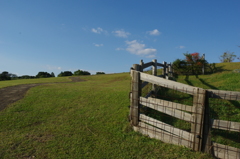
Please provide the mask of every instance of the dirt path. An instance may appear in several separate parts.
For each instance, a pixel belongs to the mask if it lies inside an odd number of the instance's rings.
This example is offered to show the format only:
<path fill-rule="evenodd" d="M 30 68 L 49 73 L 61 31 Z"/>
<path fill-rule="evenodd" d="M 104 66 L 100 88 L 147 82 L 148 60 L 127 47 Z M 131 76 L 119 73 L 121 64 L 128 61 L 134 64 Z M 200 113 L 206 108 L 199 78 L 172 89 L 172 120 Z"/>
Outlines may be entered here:
<path fill-rule="evenodd" d="M 23 98 L 26 93 L 30 88 L 35 87 L 40 85 L 49 84 L 51 83 L 41 83 L 39 84 L 28 84 L 13 86 L 9 87 L 5 87 L 1 89 L 0 90 L 0 111 L 1 111 L 7 107 L 9 105 Z M 85 81 L 77 77 L 69 77 L 72 81 L 73 82 L 80 82 Z M 70 83 L 68 82 L 63 82 L 66 83 Z"/>

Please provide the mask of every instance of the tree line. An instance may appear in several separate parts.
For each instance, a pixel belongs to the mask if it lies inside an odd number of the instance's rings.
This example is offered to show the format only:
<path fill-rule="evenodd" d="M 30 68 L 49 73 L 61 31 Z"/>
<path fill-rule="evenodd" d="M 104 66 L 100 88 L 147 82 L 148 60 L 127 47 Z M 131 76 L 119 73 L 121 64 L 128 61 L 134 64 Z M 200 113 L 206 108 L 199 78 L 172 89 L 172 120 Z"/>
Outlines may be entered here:
<path fill-rule="evenodd" d="M 22 76 L 18 76 L 15 74 L 10 73 L 6 71 L 2 71 L 4 72 L 0 73 L 0 81 L 7 80 L 25 79 L 44 78 L 55 77 L 55 75 L 52 71 L 52 73 L 44 72 L 37 72 L 39 73 L 35 76 L 24 75 Z M 72 76 L 89 75 L 90 75 L 92 74 L 87 71 L 79 70 L 76 71 L 72 73 L 71 71 L 64 71 L 58 74 L 57 77 Z M 97 76 L 99 74 L 106 74 L 103 72 L 96 72 Z"/>

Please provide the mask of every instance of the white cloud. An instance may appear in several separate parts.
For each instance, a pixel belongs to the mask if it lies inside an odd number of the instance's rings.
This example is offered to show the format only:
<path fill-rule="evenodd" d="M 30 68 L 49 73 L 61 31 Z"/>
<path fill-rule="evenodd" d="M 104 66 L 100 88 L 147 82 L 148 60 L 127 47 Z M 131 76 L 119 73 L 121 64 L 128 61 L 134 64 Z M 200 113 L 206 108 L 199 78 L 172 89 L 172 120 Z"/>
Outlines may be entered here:
<path fill-rule="evenodd" d="M 49 70 L 62 70 L 62 68 L 57 66 L 45 65 L 47 66 L 43 67 Z"/>
<path fill-rule="evenodd" d="M 123 48 L 116 48 L 117 51 L 124 50 Z"/>
<path fill-rule="evenodd" d="M 126 38 L 131 34 L 129 32 L 125 32 L 122 28 L 121 30 L 117 30 L 112 32 L 116 35 L 114 36 Z"/>
<path fill-rule="evenodd" d="M 126 44 L 129 46 L 125 49 L 129 52 L 136 55 L 145 56 L 149 58 L 151 58 L 155 57 L 155 55 L 157 51 L 156 49 L 150 48 L 144 48 L 146 47 L 145 44 L 143 44 L 139 43 L 135 40 L 131 41 L 126 41 Z"/>
<path fill-rule="evenodd" d="M 94 46 L 99 47 L 103 46 L 103 44 L 95 44 L 94 42 Z"/>
<path fill-rule="evenodd" d="M 94 33 L 100 34 L 105 31 L 101 28 L 99 27 L 95 29 L 96 28 L 92 28 L 91 32 L 92 31 Z"/>
<path fill-rule="evenodd" d="M 147 56 L 147 58 L 155 58 L 157 56 L 154 54 L 152 55 Z"/>
<path fill-rule="evenodd" d="M 160 32 L 156 29 L 155 29 L 151 31 L 146 32 L 149 33 L 151 35 L 155 35 L 156 36 L 161 34 L 161 32 Z"/>
<path fill-rule="evenodd" d="M 186 47 L 184 46 L 179 46 L 176 48 L 183 49 Z"/>

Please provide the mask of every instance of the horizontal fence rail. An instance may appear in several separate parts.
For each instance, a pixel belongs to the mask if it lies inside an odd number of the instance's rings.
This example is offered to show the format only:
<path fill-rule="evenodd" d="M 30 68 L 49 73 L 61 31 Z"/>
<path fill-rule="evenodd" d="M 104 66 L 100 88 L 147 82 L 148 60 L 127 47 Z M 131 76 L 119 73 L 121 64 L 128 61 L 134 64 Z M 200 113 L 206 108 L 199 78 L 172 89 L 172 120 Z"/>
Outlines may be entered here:
<path fill-rule="evenodd" d="M 212 141 L 211 133 L 212 129 L 217 130 L 240 133 L 240 122 L 237 122 L 211 118 L 210 116 L 209 99 L 230 100 L 240 101 L 240 92 L 206 89 L 195 87 L 169 80 L 174 71 L 171 66 L 172 65 L 165 62 L 158 64 L 156 59 L 151 62 L 145 63 L 141 60 L 140 65 L 136 64 L 131 68 L 131 73 L 132 79 L 130 100 L 131 98 L 130 112 L 129 116 L 134 129 L 134 130 L 139 132 L 152 138 L 158 139 L 164 142 L 178 145 L 182 145 L 197 151 L 208 153 L 218 158 L 227 158 L 240 159 L 240 149 L 235 147 L 218 143 Z M 157 76 L 157 66 L 162 67 L 162 74 Z M 151 66 L 152 66 L 151 74 L 142 71 Z M 176 97 L 175 93 L 179 94 L 179 100 L 168 100 Z M 161 95 L 161 99 L 157 98 L 158 93 L 164 93 L 168 95 Z M 173 121 L 177 122 L 176 126 L 171 125 L 172 120 Z M 183 128 L 179 127 L 182 122 Z M 181 103 L 182 100 L 186 100 L 186 102 Z"/>

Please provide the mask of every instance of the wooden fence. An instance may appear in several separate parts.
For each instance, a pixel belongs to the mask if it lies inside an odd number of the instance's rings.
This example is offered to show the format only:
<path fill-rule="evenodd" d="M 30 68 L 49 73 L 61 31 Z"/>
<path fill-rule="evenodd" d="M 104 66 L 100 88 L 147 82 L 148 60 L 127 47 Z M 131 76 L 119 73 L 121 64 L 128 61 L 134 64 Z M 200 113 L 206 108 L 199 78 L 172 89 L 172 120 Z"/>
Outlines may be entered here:
<path fill-rule="evenodd" d="M 164 64 L 157 63 L 157 59 L 153 61 L 145 64 L 141 61 L 140 65 L 134 64 L 131 70 L 132 81 L 131 85 L 131 89 L 130 119 L 133 126 L 134 130 L 139 132 L 152 138 L 155 138 L 167 143 L 185 146 L 194 150 L 212 154 L 214 157 L 234 159 L 240 159 L 240 149 L 233 147 L 213 142 L 211 139 L 211 129 L 217 129 L 240 132 L 240 122 L 235 122 L 223 120 L 210 119 L 209 98 L 218 98 L 228 100 L 235 100 L 240 101 L 240 92 L 204 89 L 168 80 L 168 78 L 172 73 L 171 64 L 163 63 Z M 162 99 L 153 98 L 151 95 L 163 89 L 160 88 L 165 88 L 186 94 L 192 96 L 192 105 L 181 104 Z M 149 109 L 154 110 L 173 117 L 190 123 L 190 131 L 180 129 L 159 120 L 154 117 L 152 117 L 142 111 L 143 107 Z M 152 87 L 151 91 L 143 96 L 142 91 L 148 83 L 151 83 Z M 143 72 L 144 68 L 152 66 L 152 75 Z M 162 75 L 157 76 L 157 66 L 162 67 Z"/>

